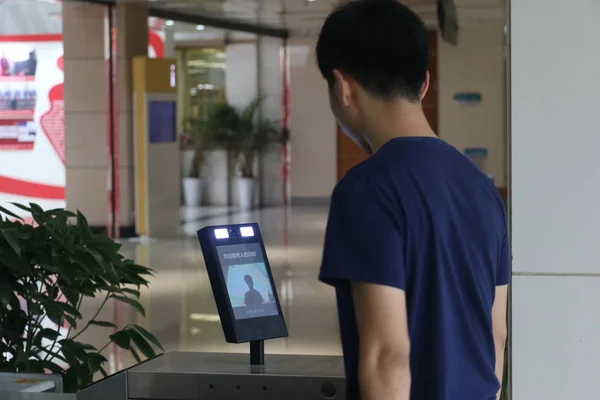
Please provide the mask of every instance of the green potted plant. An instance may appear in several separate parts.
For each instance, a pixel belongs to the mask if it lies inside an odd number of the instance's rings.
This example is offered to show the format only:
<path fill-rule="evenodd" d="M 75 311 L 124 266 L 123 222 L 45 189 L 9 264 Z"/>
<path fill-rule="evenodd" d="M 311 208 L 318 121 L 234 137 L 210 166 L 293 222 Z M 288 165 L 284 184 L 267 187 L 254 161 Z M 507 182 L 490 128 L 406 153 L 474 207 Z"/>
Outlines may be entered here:
<path fill-rule="evenodd" d="M 238 200 L 240 208 L 244 210 L 253 208 L 254 204 L 256 180 L 254 167 L 257 158 L 266 147 L 275 142 L 281 142 L 285 139 L 280 128 L 276 122 L 260 117 L 260 106 L 263 100 L 262 98 L 257 98 L 246 107 L 242 109 L 238 109 L 226 103 L 220 105 L 210 119 L 212 125 L 218 141 L 226 146 L 235 162 L 237 172 L 236 182 L 238 193 Z"/>
<path fill-rule="evenodd" d="M 139 314 L 144 315 L 144 309 L 139 301 L 140 287 L 147 286 L 152 270 L 123 257 L 119 252 L 120 246 L 104 234 L 93 234 L 81 212 L 73 213 L 63 209 L 45 210 L 33 203 L 27 206 L 14 204 L 15 207 L 30 214 L 35 224 L 25 224 L 19 216 L 4 207 L 0 207 L 0 318 L 0 372 L 52 373 L 62 375 L 65 391 L 74 392 L 92 382 L 95 374 L 107 375 L 104 366 L 107 361 L 104 353 L 109 346 L 115 345 L 130 352 L 137 361 L 155 356 L 157 348 L 163 350 L 155 337 L 143 327 L 132 324 L 120 328 L 112 322 L 98 319 L 103 308 L 110 302 L 118 302 L 131 307 Z M 106 342 L 99 348 L 81 341 L 81 335 L 90 329 L 106 330 Z M 92 315 L 82 315 L 81 306 L 86 299 L 100 299 L 100 304 Z"/>

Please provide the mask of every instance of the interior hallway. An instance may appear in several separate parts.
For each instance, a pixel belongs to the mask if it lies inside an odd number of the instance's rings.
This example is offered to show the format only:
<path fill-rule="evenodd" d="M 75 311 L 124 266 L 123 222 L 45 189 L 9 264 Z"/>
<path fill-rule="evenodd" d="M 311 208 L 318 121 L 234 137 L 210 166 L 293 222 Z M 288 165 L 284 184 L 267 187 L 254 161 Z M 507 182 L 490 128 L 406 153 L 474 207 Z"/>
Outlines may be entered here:
<path fill-rule="evenodd" d="M 317 281 L 327 215 L 327 206 L 318 207 L 270 208 L 245 213 L 212 210 L 202 215 L 187 216 L 192 220 L 182 225 L 181 231 L 147 244 L 124 242 L 123 255 L 135 258 L 137 263 L 148 266 L 157 272 L 147 289 L 142 289 L 141 301 L 146 310 L 146 318 L 135 320 L 136 314 L 120 304 L 118 309 L 112 303 L 106 306 L 100 319 L 114 322 L 121 327 L 134 322 L 145 327 L 155 334 L 167 351 L 248 352 L 248 344 L 236 345 L 225 343 L 199 243 L 196 237 L 196 230 L 208 225 L 254 222 L 259 222 L 289 331 L 289 338 L 270 341 L 265 344 L 267 353 L 341 355 L 334 290 Z M 112 349 L 108 354 L 110 373 L 133 365 L 135 360 L 126 352 Z M 108 341 L 109 329 L 97 327 L 82 334 L 82 340 L 101 347 Z M 83 306 L 82 315 L 93 315 L 100 302 L 95 300 Z"/>

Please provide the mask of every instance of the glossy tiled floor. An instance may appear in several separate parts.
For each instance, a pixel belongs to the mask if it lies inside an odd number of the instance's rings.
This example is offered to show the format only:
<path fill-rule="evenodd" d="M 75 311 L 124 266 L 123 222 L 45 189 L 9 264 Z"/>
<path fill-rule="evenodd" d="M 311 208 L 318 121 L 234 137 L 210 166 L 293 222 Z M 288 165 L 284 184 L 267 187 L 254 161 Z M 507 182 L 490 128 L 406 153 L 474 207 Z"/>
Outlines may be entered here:
<path fill-rule="evenodd" d="M 264 239 L 269 259 L 277 285 L 290 336 L 285 339 L 271 341 L 266 344 L 266 351 L 272 353 L 341 355 L 334 294 L 330 288 L 318 282 L 316 278 L 320 261 L 327 212 L 326 208 L 295 208 L 291 210 L 279 209 L 267 209 L 249 213 L 227 212 L 223 210 L 213 210 L 209 213 L 185 215 L 191 221 L 184 224 L 180 232 L 175 232 L 169 237 L 145 244 L 129 242 L 124 243 L 123 251 L 126 256 L 135 258 L 137 263 L 151 267 L 157 272 L 148 289 L 143 289 L 141 301 L 146 310 L 146 318 L 138 319 L 133 311 L 124 306 L 106 305 L 102 318 L 123 326 L 129 323 L 138 323 L 153 332 L 164 346 L 166 350 L 247 352 L 247 345 L 232 345 L 225 343 L 195 230 L 207 225 L 231 223 L 259 222 Z M 133 360 L 128 354 L 112 349 L 109 355 L 110 367 L 112 371 L 132 365 Z M 108 331 L 102 327 L 84 332 L 81 339 L 102 347 L 107 341 Z M 83 315 L 93 314 L 99 303 L 94 301 L 84 305 Z"/>

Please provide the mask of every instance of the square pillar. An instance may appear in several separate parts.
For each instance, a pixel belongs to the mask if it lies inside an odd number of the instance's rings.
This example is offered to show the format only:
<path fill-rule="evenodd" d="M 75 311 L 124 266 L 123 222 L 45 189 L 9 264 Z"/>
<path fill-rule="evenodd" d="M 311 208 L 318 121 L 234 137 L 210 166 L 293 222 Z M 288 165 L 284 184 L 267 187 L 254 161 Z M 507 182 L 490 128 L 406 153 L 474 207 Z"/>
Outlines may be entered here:
<path fill-rule="evenodd" d="M 109 130 L 109 92 L 107 52 L 109 47 L 108 16 L 109 7 L 85 2 L 63 2 L 63 38 L 64 42 L 65 98 L 66 191 L 67 208 L 80 209 L 87 217 L 91 226 L 102 229 L 107 226 L 109 161 L 108 144 L 110 139 Z M 115 93 L 116 138 L 115 145 L 118 160 L 117 177 L 120 226 L 124 232 L 132 232 L 134 221 L 133 185 L 132 57 L 139 55 L 146 55 L 148 51 L 148 14 L 147 5 L 122 1 L 114 7 L 114 20 L 116 28 L 116 52 L 115 66 L 117 86 Z"/>
<path fill-rule="evenodd" d="M 511 206 L 513 262 L 512 305 L 512 400 L 530 400 L 599 399 L 600 395 L 598 359 L 600 355 L 600 320 L 597 313 L 600 300 L 600 256 L 598 250 L 600 218 L 600 186 L 598 182 L 600 137 L 598 130 L 600 123 L 600 81 L 596 78 L 600 65 L 600 54 L 596 51 L 600 28 L 598 21 L 600 3 L 588 0 L 553 1 L 541 0 L 512 0 L 510 14 L 511 57 L 510 64 L 511 134 L 510 143 Z"/>
<path fill-rule="evenodd" d="M 66 200 L 67 208 L 81 210 L 88 219 L 89 224 L 93 226 L 107 226 L 107 182 L 108 166 L 107 143 L 108 115 L 108 92 L 105 47 L 107 8 L 96 4 L 81 2 L 63 2 L 64 79 L 65 157 L 66 169 Z"/>

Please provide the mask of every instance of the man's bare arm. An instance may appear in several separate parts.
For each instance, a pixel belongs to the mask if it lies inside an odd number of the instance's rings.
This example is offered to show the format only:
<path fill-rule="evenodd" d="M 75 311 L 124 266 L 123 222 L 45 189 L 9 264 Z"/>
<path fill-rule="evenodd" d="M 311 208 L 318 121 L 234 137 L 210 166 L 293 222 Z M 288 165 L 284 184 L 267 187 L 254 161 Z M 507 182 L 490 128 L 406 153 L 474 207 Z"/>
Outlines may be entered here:
<path fill-rule="evenodd" d="M 497 286 L 496 289 L 495 298 L 492 310 L 492 321 L 495 346 L 496 360 L 495 372 L 502 389 L 503 382 L 505 349 L 507 337 L 507 309 L 508 285 L 504 285 L 502 286 Z M 499 400 L 501 393 L 501 388 L 497 396 Z"/>
<path fill-rule="evenodd" d="M 408 333 L 405 292 L 399 289 L 380 285 L 361 283 L 353 283 L 352 287 L 354 304 L 359 334 L 359 357 L 358 376 L 361 400 L 409 400 L 411 379 L 410 370 L 410 342 Z"/>

